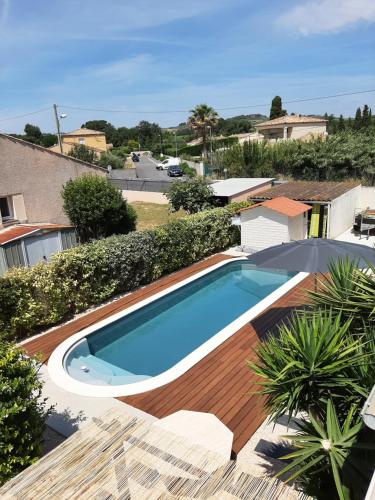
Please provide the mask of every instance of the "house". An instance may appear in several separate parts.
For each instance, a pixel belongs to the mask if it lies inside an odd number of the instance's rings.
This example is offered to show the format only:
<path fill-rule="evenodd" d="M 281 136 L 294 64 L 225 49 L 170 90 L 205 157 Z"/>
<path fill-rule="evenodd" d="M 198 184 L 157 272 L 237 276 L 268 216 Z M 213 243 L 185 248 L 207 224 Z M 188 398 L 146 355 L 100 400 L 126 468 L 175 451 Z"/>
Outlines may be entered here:
<path fill-rule="evenodd" d="M 285 197 L 311 206 L 312 210 L 308 212 L 307 229 L 309 237 L 325 237 L 334 239 L 352 226 L 355 212 L 357 208 L 362 206 L 362 188 L 360 182 L 321 182 L 299 181 L 291 181 L 282 183 L 260 193 L 249 197 L 250 200 L 256 202 L 262 202 L 276 198 Z"/>
<path fill-rule="evenodd" d="M 273 178 L 229 178 L 229 179 L 217 181 L 211 184 L 214 195 L 220 205 L 225 205 L 232 202 L 239 201 L 246 201 L 250 196 L 254 196 L 262 191 L 270 188 L 274 180 Z"/>
<path fill-rule="evenodd" d="M 35 224 L 31 225 L 23 224 L 19 224 L 0 229 L 0 276 L 12 267 L 18 267 L 31 266 L 39 262 L 47 262 L 50 258 L 52 254 L 72 247 L 77 244 L 75 229 L 71 225 L 53 224 Z"/>
<path fill-rule="evenodd" d="M 251 252 L 256 252 L 266 248 L 295 240 L 305 239 L 307 235 L 307 213 L 312 209 L 309 205 L 280 196 L 272 199 L 261 202 L 249 207 L 240 210 L 241 242 L 241 247 Z"/>
<path fill-rule="evenodd" d="M 69 225 L 69 221 L 63 210 L 63 203 L 61 192 L 64 185 L 68 180 L 77 178 L 85 174 L 91 174 L 106 177 L 106 170 L 102 168 L 52 151 L 37 145 L 0 133 L 0 243 L 2 256 L 0 266 L 0 271 L 18 264 L 29 265 L 36 262 L 35 255 L 39 255 L 41 260 L 47 260 L 54 251 L 67 248 L 75 243 L 75 236 L 74 229 Z M 21 250 L 20 239 L 28 238 L 26 246 L 29 250 Z M 17 246 L 17 250 L 9 249 Z"/>
<path fill-rule="evenodd" d="M 282 139 L 292 139 L 309 140 L 318 137 L 323 137 L 327 135 L 326 127 L 327 123 L 325 119 L 318 117 L 305 116 L 297 114 L 293 115 L 285 116 L 266 121 L 255 125 L 256 131 L 258 134 L 262 135 L 264 140 L 276 141 Z"/>
<path fill-rule="evenodd" d="M 61 141 L 63 150 L 63 154 L 68 155 L 73 147 L 79 145 L 83 145 L 87 148 L 95 152 L 98 157 L 113 146 L 107 143 L 105 133 L 100 131 L 97 131 L 85 128 L 81 128 L 61 135 Z M 60 145 L 55 145 L 48 149 L 52 151 L 60 153 Z"/>

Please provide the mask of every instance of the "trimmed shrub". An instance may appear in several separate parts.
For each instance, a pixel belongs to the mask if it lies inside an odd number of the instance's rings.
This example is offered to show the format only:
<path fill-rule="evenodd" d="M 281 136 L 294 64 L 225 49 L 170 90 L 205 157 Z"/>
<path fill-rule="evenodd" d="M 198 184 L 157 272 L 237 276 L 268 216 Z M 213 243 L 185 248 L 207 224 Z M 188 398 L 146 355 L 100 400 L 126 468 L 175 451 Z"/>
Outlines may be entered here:
<path fill-rule="evenodd" d="M 84 244 L 54 255 L 49 264 L 39 264 L 31 268 L 18 268 L 10 270 L 6 275 L 0 278 L 0 330 L 7 338 L 20 339 L 68 318 L 92 305 L 99 304 L 120 293 L 132 290 L 139 286 L 144 285 L 165 274 L 187 266 L 212 254 L 239 243 L 239 228 L 231 225 L 231 217 L 238 208 L 235 204 L 224 208 L 218 208 L 199 213 L 151 230 L 135 232 L 124 235 L 114 236 Z"/>
<path fill-rule="evenodd" d="M 2 484 L 38 459 L 41 453 L 41 446 L 45 420 L 48 413 L 45 402 L 40 399 L 42 384 L 38 377 L 38 367 L 34 361 L 22 355 L 21 350 L 10 343 L 0 342 L 0 382 L 1 394 L 0 417 L 0 484 Z"/>
<path fill-rule="evenodd" d="M 63 209 L 76 229 L 81 242 L 85 242 L 117 234 L 124 234 L 135 229 L 136 225 L 136 212 L 122 197 L 122 193 L 109 183 L 106 179 L 92 175 L 85 175 L 74 180 L 69 180 L 63 188 L 62 195 L 64 204 Z"/>

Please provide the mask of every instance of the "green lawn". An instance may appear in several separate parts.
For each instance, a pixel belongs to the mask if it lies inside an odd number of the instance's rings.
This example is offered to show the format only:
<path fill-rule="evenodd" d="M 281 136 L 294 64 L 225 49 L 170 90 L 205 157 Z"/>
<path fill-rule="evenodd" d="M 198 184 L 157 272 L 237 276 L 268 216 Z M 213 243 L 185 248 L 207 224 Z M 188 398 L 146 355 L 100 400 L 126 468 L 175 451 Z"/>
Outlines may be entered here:
<path fill-rule="evenodd" d="M 137 216 L 137 230 L 148 229 L 153 228 L 159 225 L 164 224 L 172 220 L 178 219 L 186 216 L 186 214 L 183 210 L 173 213 L 169 210 L 170 206 L 153 203 L 139 202 L 132 202 L 131 205 L 136 210 Z"/>

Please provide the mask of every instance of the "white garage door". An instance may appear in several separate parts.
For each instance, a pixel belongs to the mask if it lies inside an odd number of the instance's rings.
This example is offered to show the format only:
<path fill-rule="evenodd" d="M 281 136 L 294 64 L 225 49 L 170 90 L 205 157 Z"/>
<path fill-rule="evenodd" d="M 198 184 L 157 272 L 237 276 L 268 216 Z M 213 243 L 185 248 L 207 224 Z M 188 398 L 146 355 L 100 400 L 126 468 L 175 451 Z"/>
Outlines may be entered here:
<path fill-rule="evenodd" d="M 48 233 L 38 236 L 27 238 L 25 240 L 25 247 L 29 265 L 33 265 L 39 262 L 49 260 L 51 255 L 52 254 L 61 250 L 60 241 L 59 236 L 57 232 L 51 232 L 53 233 Z"/>

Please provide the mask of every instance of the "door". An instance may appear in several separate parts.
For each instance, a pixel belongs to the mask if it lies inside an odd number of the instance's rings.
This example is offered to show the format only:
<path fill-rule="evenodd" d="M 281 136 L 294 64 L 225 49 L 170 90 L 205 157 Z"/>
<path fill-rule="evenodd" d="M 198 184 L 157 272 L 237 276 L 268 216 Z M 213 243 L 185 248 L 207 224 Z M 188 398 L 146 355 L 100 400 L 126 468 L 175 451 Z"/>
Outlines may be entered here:
<path fill-rule="evenodd" d="M 61 250 L 60 240 L 58 232 L 52 232 L 43 234 L 25 239 L 25 247 L 29 265 L 31 266 L 39 262 L 45 262 L 49 260 L 52 254 Z"/>

